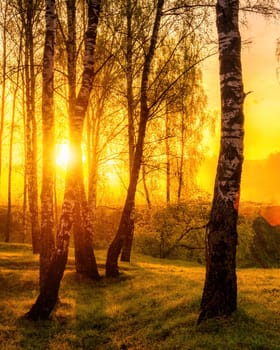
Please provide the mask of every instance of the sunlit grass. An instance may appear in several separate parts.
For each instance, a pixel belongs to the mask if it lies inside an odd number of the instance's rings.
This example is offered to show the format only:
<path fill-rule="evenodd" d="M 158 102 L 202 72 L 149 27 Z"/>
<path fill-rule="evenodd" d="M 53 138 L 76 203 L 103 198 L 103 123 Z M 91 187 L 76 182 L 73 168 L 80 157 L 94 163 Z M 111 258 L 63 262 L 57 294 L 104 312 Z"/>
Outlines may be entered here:
<path fill-rule="evenodd" d="M 27 311 L 37 296 L 38 280 L 38 258 L 32 255 L 30 247 L 26 246 L 0 244 L 0 349 L 49 349 L 53 350 L 84 349 L 110 350 L 119 349 L 143 349 L 147 350 L 164 349 L 168 350 L 179 349 L 255 349 L 280 350 L 280 276 L 279 269 L 246 269 L 238 270 L 239 299 L 239 309 L 230 319 L 212 320 L 197 327 L 196 323 L 204 278 L 204 268 L 179 261 L 164 261 L 141 256 L 134 256 L 132 263 L 120 265 L 122 273 L 118 281 L 103 278 L 99 283 L 85 279 L 75 273 L 72 254 L 61 286 L 59 303 L 50 321 L 30 322 L 20 318 Z M 100 271 L 104 276 L 105 251 L 97 251 L 96 255 L 100 267 Z"/>

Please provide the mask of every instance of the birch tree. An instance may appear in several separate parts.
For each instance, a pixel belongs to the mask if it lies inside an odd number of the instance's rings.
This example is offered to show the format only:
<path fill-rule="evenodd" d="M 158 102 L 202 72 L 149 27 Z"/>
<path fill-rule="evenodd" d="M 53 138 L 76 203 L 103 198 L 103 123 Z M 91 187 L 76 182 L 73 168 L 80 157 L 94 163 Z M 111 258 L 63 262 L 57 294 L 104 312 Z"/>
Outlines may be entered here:
<path fill-rule="evenodd" d="M 55 152 L 54 141 L 55 137 L 54 126 L 54 57 L 56 21 L 55 0 L 46 0 L 46 12 L 45 17 L 46 23 L 45 40 L 43 60 L 43 65 L 42 98 L 42 106 L 43 152 L 42 177 L 41 208 L 41 231 L 40 264 L 40 286 L 43 287 L 44 283 L 44 279 L 48 270 L 50 262 L 52 249 L 54 248 L 54 177 L 55 173 L 54 164 L 54 156 Z"/>
<path fill-rule="evenodd" d="M 2 25 L 1 35 L 2 39 L 2 60 L 1 85 L 1 104 L 0 127 L 0 195 L 1 193 L 1 186 L 2 164 L 2 147 L 3 131 L 5 115 L 5 109 L 6 87 L 6 81 L 7 59 L 7 38 L 6 31 L 8 7 L 8 2 L 6 1 L 2 3 L 0 8 L 1 10 L 3 24 Z"/>
<path fill-rule="evenodd" d="M 216 6 L 216 21 L 219 43 L 220 79 L 221 103 L 221 135 L 220 150 L 210 220 L 206 228 L 206 275 L 198 324 L 203 320 L 219 316 L 228 316 L 237 309 L 237 302 L 236 261 L 237 228 L 238 208 L 240 192 L 240 183 L 243 159 L 243 138 L 244 134 L 243 127 L 244 122 L 243 105 L 245 95 L 243 89 L 241 59 L 240 60 L 241 42 L 238 19 L 239 0 L 218 0 Z"/>
<path fill-rule="evenodd" d="M 84 265 L 87 270 L 79 271 L 97 280 L 99 276 L 92 246 L 92 225 L 85 194 L 85 190 L 81 171 L 82 167 L 81 140 L 84 120 L 92 87 L 94 71 L 93 70 L 95 45 L 101 4 L 101 0 L 90 0 L 87 2 L 88 10 L 88 21 L 87 30 L 85 34 L 85 42 L 84 65 L 81 88 L 78 94 L 75 106 L 75 117 L 71 120 L 70 129 L 70 140 L 72 160 L 68 165 L 65 190 L 61 216 L 57 232 L 56 243 L 57 245 L 52 256 L 50 266 L 39 295 L 35 303 L 25 317 L 34 320 L 43 319 L 47 319 L 52 311 L 58 299 L 58 293 L 60 284 L 65 268 L 67 260 L 70 235 L 74 220 L 79 216 L 81 220 L 81 239 L 87 243 L 83 248 Z"/>
<path fill-rule="evenodd" d="M 133 168 L 133 164 L 135 153 L 135 130 L 134 113 L 135 105 L 133 87 L 133 80 L 134 76 L 133 67 L 133 47 L 135 43 L 133 42 L 134 38 L 133 39 L 132 20 L 134 7 L 131 0 L 127 0 L 126 5 L 126 25 L 127 29 L 126 46 L 125 56 L 126 58 L 126 89 L 127 107 L 128 129 L 128 139 L 129 161 L 129 177 L 131 180 Z M 131 220 L 129 228 L 129 233 L 126 238 L 124 242 L 123 247 L 121 258 L 122 261 L 130 261 L 130 258 L 132 245 L 134 230 L 134 220 Z M 133 212 L 136 209 L 132 209 Z"/>
<path fill-rule="evenodd" d="M 35 34 L 35 24 L 40 25 L 40 13 L 39 9 L 41 5 L 41 1 L 27 0 L 17 0 L 17 4 L 24 32 L 24 75 L 25 103 L 24 109 L 25 109 L 24 121 L 25 127 L 25 138 L 26 148 L 25 163 L 26 179 L 30 214 L 31 218 L 31 230 L 33 253 L 39 253 L 40 237 L 39 212 L 38 205 L 38 194 L 37 157 L 37 132 L 36 107 L 36 81 L 35 58 Z"/>
<path fill-rule="evenodd" d="M 118 259 L 125 241 L 129 240 L 133 232 L 135 209 L 135 195 L 141 166 L 146 128 L 148 120 L 150 115 L 148 103 L 148 86 L 151 67 L 152 62 L 156 48 L 158 36 L 164 3 L 164 0 L 158 0 L 157 5 L 155 18 L 149 46 L 144 62 L 141 81 L 140 110 L 140 118 L 134 157 L 133 162 L 132 169 L 130 172 L 130 179 L 126 199 L 117 233 L 108 250 L 106 265 L 106 277 L 117 277 L 119 273 L 118 268 Z"/>
<path fill-rule="evenodd" d="M 68 170 L 66 185 L 66 192 L 72 196 L 74 190 L 73 225 L 75 249 L 75 253 L 76 271 L 93 278 L 99 278 L 92 245 L 93 222 L 87 198 L 83 176 L 82 152 L 81 148 L 83 132 L 83 128 L 93 83 L 94 71 L 94 55 L 97 30 L 97 25 L 100 7 L 100 1 L 90 1 L 88 5 L 88 29 L 85 36 L 84 68 L 82 76 L 82 81 L 80 89 L 76 97 L 76 73 L 75 69 L 76 63 L 76 33 L 75 35 L 76 20 L 75 16 L 76 4 L 76 0 L 71 0 L 67 2 L 68 23 L 68 46 L 67 50 L 68 56 L 69 105 L 70 146 L 71 152 L 71 159 Z"/>
<path fill-rule="evenodd" d="M 16 105 L 18 94 L 20 87 L 20 68 L 22 56 L 22 30 L 20 30 L 20 34 L 19 45 L 17 52 L 17 57 L 16 62 L 17 60 L 16 75 L 14 85 L 13 95 L 12 100 L 11 119 L 10 128 L 9 154 L 8 177 L 8 184 L 7 189 L 8 193 L 7 198 L 7 215 L 6 219 L 5 238 L 5 242 L 9 242 L 10 238 L 12 218 L 12 184 L 13 162 L 13 156 L 14 136 L 16 124 L 15 120 L 16 112 Z"/>

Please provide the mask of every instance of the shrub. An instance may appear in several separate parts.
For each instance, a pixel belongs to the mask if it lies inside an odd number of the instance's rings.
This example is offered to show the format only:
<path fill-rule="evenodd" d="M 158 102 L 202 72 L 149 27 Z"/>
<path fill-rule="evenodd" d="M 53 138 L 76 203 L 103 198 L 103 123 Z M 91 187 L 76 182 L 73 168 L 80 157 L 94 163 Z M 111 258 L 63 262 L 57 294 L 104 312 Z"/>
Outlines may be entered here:
<path fill-rule="evenodd" d="M 135 233 L 135 247 L 139 252 L 161 258 L 182 258 L 188 260 L 202 262 L 204 259 L 204 227 L 207 221 L 209 206 L 206 204 L 191 203 L 187 205 L 186 204 L 172 205 L 151 210 L 147 213 L 142 211 L 136 222 Z"/>

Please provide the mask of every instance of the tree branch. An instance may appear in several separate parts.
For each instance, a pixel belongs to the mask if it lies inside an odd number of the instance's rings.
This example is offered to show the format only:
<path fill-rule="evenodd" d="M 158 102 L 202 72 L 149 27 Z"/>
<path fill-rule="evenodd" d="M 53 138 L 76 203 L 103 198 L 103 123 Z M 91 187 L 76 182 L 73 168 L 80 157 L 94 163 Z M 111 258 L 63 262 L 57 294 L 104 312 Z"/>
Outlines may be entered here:
<path fill-rule="evenodd" d="M 179 246 L 183 247 L 187 249 L 204 249 L 204 247 L 193 247 L 186 244 L 179 244 L 179 243 L 190 231 L 203 229 L 206 228 L 206 224 L 199 226 L 190 227 L 183 231 L 183 233 L 179 236 L 171 247 L 165 252 L 165 256 L 169 255 L 172 250 Z"/>

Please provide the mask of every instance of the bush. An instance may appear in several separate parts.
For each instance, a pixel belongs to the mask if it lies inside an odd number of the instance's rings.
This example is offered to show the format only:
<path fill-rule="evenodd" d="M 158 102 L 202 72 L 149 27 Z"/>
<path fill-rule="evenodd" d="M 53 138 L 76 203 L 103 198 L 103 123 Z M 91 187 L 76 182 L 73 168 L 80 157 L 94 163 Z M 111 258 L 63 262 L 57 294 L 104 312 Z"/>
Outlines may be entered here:
<path fill-rule="evenodd" d="M 98 207 L 96 211 L 96 218 L 94 226 L 94 235 L 93 239 L 94 243 L 94 247 L 100 249 L 107 249 L 109 245 L 115 236 L 118 228 L 122 210 L 121 208 Z"/>
<path fill-rule="evenodd" d="M 135 232 L 134 247 L 137 252 L 155 257 L 177 259 L 181 259 L 194 262 L 204 263 L 205 259 L 205 228 L 197 229 L 190 229 L 193 228 L 202 227 L 207 223 L 210 207 L 210 203 L 200 202 L 190 202 L 192 203 L 177 205 L 171 205 L 167 207 L 154 208 L 151 210 L 137 209 Z M 238 240 L 236 261 L 238 267 L 280 267 L 280 256 L 279 252 L 280 240 L 280 228 L 272 226 L 263 218 L 259 216 L 259 212 L 250 205 L 242 209 L 238 221 Z"/>
<path fill-rule="evenodd" d="M 150 211 L 143 211 L 137 215 L 135 230 L 135 247 L 138 252 L 156 257 L 165 258 L 180 258 L 192 261 L 202 262 L 204 259 L 204 226 L 207 222 L 209 208 L 209 204 L 199 204 L 195 202 L 189 204 L 171 205 L 167 207 L 154 209 Z"/>

